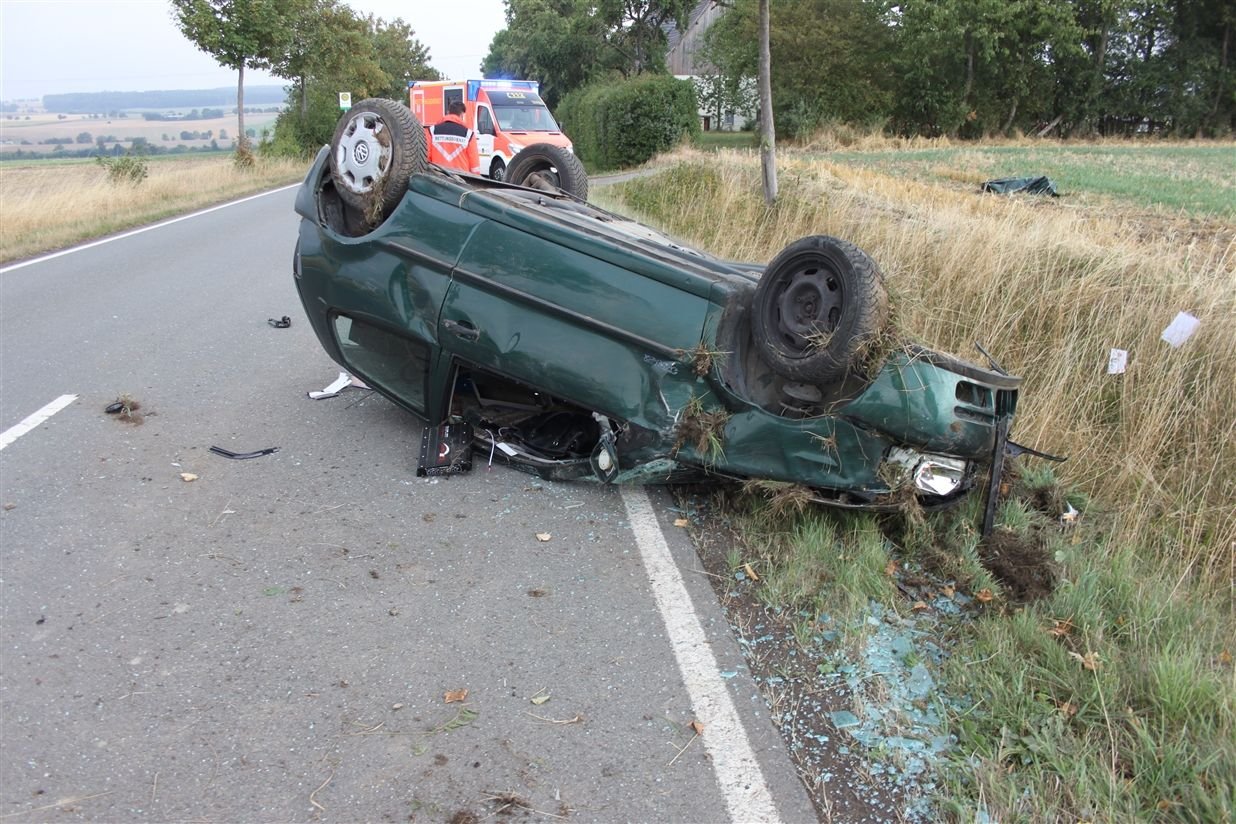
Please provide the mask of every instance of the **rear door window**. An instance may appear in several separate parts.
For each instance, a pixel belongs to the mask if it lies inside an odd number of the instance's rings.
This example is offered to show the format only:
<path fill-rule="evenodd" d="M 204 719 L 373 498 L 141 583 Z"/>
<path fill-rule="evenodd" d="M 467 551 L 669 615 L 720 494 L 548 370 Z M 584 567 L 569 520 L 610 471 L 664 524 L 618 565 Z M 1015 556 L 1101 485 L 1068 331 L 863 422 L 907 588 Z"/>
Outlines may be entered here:
<path fill-rule="evenodd" d="M 400 336 L 362 320 L 343 315 L 338 315 L 333 318 L 334 332 L 345 362 L 354 373 L 383 387 L 412 409 L 423 414 L 425 410 L 426 387 L 430 352 L 425 344 Z"/>

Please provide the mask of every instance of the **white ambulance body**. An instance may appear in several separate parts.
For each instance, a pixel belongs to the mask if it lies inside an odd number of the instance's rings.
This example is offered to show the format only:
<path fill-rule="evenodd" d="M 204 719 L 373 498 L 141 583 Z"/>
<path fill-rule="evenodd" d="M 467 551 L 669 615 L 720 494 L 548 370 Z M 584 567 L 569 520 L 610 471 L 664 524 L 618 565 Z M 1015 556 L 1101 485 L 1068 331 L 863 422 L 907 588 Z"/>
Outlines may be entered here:
<path fill-rule="evenodd" d="M 425 126 L 434 125 L 444 118 L 452 101 L 462 101 L 467 109 L 463 121 L 477 133 L 480 163 L 475 172 L 501 181 L 512 158 L 524 147 L 537 143 L 549 143 L 572 151 L 572 143 L 563 133 L 540 97 L 538 81 L 518 80 L 481 80 L 455 81 L 409 81 L 409 107 Z"/>

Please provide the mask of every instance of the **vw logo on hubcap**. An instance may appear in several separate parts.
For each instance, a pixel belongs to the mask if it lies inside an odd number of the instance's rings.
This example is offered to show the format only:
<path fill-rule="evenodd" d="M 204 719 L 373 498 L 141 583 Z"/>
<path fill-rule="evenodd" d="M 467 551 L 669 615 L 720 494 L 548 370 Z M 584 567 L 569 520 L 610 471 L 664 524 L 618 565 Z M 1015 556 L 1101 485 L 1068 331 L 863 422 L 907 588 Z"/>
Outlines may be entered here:
<path fill-rule="evenodd" d="M 353 153 L 354 159 L 357 163 L 362 165 L 366 163 L 369 157 L 369 148 L 367 142 L 362 141 L 357 143 L 354 148 Z"/>

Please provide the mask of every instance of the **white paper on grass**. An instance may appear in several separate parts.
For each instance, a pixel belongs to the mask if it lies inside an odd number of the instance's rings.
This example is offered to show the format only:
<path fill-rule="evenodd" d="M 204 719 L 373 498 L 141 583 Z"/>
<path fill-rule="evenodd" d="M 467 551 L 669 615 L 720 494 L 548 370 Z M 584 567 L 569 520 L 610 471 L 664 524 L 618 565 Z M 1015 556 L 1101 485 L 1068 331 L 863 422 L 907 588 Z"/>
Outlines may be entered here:
<path fill-rule="evenodd" d="M 1112 348 L 1110 351 L 1107 369 L 1107 374 L 1112 375 L 1126 372 L 1128 351 L 1116 348 Z"/>
<path fill-rule="evenodd" d="M 1184 344 L 1194 333 L 1201 323 L 1197 318 L 1186 312 L 1179 312 L 1173 320 L 1163 332 L 1161 338 L 1171 346 L 1177 348 Z"/>

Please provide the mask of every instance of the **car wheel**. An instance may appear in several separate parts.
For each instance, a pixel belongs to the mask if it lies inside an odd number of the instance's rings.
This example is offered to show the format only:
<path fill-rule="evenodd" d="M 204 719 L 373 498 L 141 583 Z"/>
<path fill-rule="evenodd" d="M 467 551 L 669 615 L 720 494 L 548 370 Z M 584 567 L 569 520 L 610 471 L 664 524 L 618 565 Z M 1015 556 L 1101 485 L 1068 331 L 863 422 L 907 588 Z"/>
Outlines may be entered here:
<path fill-rule="evenodd" d="M 491 164 L 490 175 L 491 179 L 501 182 L 505 180 L 507 171 L 506 166 L 501 158 L 495 158 Z"/>
<path fill-rule="evenodd" d="M 541 142 L 521 150 L 512 160 L 506 171 L 505 182 L 551 191 L 561 190 L 581 200 L 586 200 L 588 195 L 588 178 L 582 163 L 574 154 L 564 148 Z"/>
<path fill-rule="evenodd" d="M 767 266 L 759 282 L 753 302 L 752 334 L 761 354 L 770 367 L 784 378 L 803 383 L 826 384 L 842 380 L 861 365 L 859 361 L 888 322 L 888 301 L 879 269 L 869 256 L 851 243 L 827 236 L 809 236 L 790 244 Z"/>
<path fill-rule="evenodd" d="M 379 223 L 401 199 L 406 189 L 409 176 L 424 169 L 427 162 L 426 140 L 423 127 L 409 109 L 398 101 L 372 98 L 360 101 L 344 114 L 337 125 L 331 144 L 331 173 L 336 188 L 345 205 L 364 214 L 372 225 Z"/>

